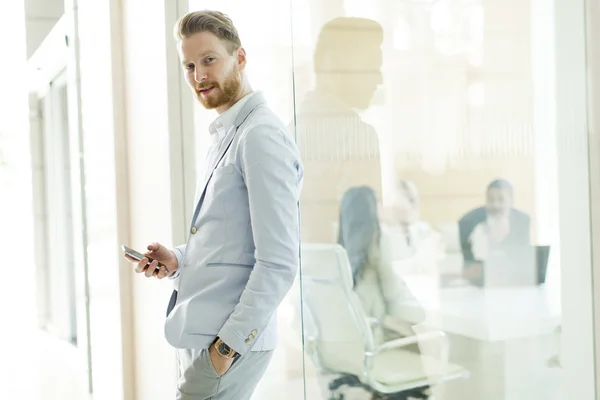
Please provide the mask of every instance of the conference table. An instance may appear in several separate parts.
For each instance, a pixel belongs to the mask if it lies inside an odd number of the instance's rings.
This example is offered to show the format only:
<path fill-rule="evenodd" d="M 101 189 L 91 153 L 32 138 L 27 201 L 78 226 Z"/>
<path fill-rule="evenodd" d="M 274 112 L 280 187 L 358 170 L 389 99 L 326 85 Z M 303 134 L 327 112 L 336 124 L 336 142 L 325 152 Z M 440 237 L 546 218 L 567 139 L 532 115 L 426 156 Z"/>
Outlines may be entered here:
<path fill-rule="evenodd" d="M 465 381 L 449 383 L 443 400 L 502 400 L 563 399 L 560 368 L 551 366 L 550 360 L 558 355 L 559 350 L 557 330 L 561 323 L 560 288 L 550 285 L 518 287 L 486 288 L 471 286 L 464 281 L 445 282 L 444 278 L 434 274 L 404 274 L 398 271 L 398 278 L 404 280 L 416 299 L 404 305 L 403 316 L 410 322 L 417 322 L 423 308 L 427 318 L 419 326 L 445 331 L 450 340 L 450 360 L 470 369 L 471 377 Z"/>

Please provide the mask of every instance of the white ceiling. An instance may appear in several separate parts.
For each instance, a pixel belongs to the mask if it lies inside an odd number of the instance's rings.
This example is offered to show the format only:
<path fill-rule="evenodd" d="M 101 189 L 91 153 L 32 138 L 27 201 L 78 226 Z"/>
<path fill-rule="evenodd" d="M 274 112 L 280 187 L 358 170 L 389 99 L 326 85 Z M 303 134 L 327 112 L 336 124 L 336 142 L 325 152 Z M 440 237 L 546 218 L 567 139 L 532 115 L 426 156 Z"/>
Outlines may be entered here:
<path fill-rule="evenodd" d="M 29 58 L 39 46 L 55 24 L 64 13 L 64 0 L 25 0 L 26 25 L 27 45 L 27 50 Z"/>

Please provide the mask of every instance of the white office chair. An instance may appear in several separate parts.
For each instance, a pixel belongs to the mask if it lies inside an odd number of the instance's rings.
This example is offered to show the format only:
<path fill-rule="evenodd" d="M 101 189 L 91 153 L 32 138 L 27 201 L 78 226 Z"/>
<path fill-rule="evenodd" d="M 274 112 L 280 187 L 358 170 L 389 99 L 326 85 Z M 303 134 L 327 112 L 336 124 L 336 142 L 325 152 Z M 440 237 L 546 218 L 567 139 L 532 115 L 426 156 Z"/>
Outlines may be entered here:
<path fill-rule="evenodd" d="M 324 372 L 342 376 L 329 383 L 332 399 L 344 399 L 341 389 L 345 386 L 360 387 L 374 394 L 375 398 L 406 400 L 410 398 L 427 399 L 429 395 L 429 388 L 447 380 L 465 377 L 469 374 L 462 367 L 448 364 L 448 348 L 444 333 L 439 331 L 418 336 L 418 340 L 437 339 L 443 342 L 441 374 L 432 382 L 423 369 L 421 355 L 404 349 L 418 342 L 416 336 L 402 338 L 382 343 L 375 343 L 372 327 L 373 320 L 365 316 L 360 300 L 354 291 L 350 264 L 345 249 L 338 244 L 303 244 L 301 254 L 305 341 L 306 349 L 316 366 Z"/>

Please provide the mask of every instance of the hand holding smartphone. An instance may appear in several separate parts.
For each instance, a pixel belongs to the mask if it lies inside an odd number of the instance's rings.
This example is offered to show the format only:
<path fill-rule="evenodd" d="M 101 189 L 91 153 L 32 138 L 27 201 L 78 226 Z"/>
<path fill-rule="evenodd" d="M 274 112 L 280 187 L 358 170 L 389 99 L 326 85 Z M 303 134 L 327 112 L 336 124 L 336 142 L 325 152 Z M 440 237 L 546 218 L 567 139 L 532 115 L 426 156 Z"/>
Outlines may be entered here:
<path fill-rule="evenodd" d="M 139 262 L 140 261 L 145 257 L 149 260 L 147 264 L 147 265 L 151 264 L 154 260 L 152 258 L 144 256 L 144 255 L 124 245 L 121 246 L 124 255 L 127 256 L 132 259 Z M 168 274 L 170 272 L 168 268 L 163 264 L 159 262 L 156 268 L 157 269 L 161 269 L 159 268 L 164 267 Z"/>

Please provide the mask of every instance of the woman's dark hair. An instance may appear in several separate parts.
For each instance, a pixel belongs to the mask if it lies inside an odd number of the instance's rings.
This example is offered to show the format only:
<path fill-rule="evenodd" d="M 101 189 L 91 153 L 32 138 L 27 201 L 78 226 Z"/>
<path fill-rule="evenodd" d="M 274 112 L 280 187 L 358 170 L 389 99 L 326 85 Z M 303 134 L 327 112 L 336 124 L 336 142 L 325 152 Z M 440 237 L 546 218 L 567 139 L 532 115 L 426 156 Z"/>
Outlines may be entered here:
<path fill-rule="evenodd" d="M 338 234 L 338 243 L 345 248 L 352 268 L 352 272 L 355 284 L 360 275 L 363 267 L 368 260 L 370 248 L 374 241 L 379 244 L 381 233 L 378 217 L 377 208 L 377 199 L 375 193 L 370 187 L 364 186 L 350 188 L 346 191 L 341 199 Z"/>

